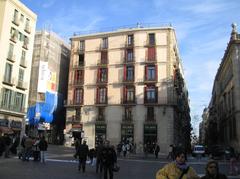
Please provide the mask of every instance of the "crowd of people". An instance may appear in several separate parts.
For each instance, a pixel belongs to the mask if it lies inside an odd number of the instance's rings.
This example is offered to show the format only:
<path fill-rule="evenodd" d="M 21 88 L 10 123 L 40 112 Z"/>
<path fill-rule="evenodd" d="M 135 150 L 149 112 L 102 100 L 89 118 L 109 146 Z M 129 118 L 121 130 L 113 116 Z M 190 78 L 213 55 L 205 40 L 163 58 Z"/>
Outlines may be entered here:
<path fill-rule="evenodd" d="M 4 156 L 5 158 L 9 158 L 11 154 L 12 155 L 18 155 L 19 159 L 23 161 L 29 161 L 30 157 L 33 157 L 35 161 L 40 161 L 45 164 L 46 158 L 46 153 L 48 146 L 48 144 L 43 135 L 38 137 L 30 137 L 25 134 L 23 136 L 20 142 L 20 136 L 17 134 L 5 134 L 2 136 L 0 136 L 0 156 Z M 20 149 L 18 152 L 18 148 Z"/>
<path fill-rule="evenodd" d="M 96 173 L 100 172 L 101 175 L 103 171 L 103 175 L 104 179 L 113 179 L 113 172 L 119 169 L 118 167 L 117 169 L 117 155 L 114 146 L 110 145 L 110 143 L 108 140 L 102 141 L 100 141 L 98 145 L 97 144 L 96 149 L 91 149 L 89 150 L 88 146 L 84 140 L 82 144 L 81 145 L 81 140 L 77 139 L 75 143 L 75 146 L 76 152 L 74 155 L 75 158 L 78 158 L 79 161 L 78 170 L 83 172 L 83 174 L 86 170 L 86 163 L 88 156 L 90 160 L 89 164 L 93 164 L 94 162 L 95 157 L 96 159 Z"/>

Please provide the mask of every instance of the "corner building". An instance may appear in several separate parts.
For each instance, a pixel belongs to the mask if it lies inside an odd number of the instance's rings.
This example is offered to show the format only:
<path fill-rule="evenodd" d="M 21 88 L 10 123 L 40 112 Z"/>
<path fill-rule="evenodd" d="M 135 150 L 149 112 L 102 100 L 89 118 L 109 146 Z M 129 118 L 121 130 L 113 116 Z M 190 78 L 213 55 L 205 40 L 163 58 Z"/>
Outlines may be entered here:
<path fill-rule="evenodd" d="M 28 8 L 18 0 L 0 0 L 0 61 L 1 62 L 0 71 L 0 135 L 6 133 L 17 133 L 24 132 L 25 128 L 25 119 L 28 103 L 29 86 L 32 58 L 33 45 L 37 15 Z"/>
<path fill-rule="evenodd" d="M 69 75 L 68 98 L 66 105 L 67 109 L 66 127 L 65 131 L 67 140 L 69 134 L 75 136 L 79 135 L 87 141 L 90 148 L 95 146 L 98 141 L 102 139 L 109 139 L 114 146 L 121 141 L 128 141 L 135 144 L 137 152 L 142 152 L 144 144 L 152 144 L 157 142 L 160 146 L 162 152 L 167 152 L 170 144 L 190 146 L 190 119 L 188 101 L 188 94 L 185 86 L 180 58 L 177 46 L 175 31 L 172 27 L 153 27 L 151 28 L 136 28 L 122 29 L 110 32 L 92 34 L 88 35 L 73 36 L 71 39 L 71 55 Z"/>

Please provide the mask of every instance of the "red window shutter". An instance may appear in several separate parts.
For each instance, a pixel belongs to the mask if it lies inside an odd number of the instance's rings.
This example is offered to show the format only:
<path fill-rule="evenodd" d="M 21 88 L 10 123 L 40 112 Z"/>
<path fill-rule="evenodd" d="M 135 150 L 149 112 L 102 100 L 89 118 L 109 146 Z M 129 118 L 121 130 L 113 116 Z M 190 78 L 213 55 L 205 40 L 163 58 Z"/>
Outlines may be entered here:
<path fill-rule="evenodd" d="M 84 89 L 82 89 L 81 98 L 81 104 L 83 104 L 84 94 Z"/>
<path fill-rule="evenodd" d="M 126 70 L 127 66 L 125 64 L 124 66 L 124 74 L 123 78 L 124 76 L 124 82 L 127 78 L 126 77 L 126 72 L 127 68 Z"/>
<path fill-rule="evenodd" d="M 108 82 L 108 68 L 106 68 L 106 82 Z"/>
<path fill-rule="evenodd" d="M 101 74 L 101 69 L 99 68 L 98 70 L 97 81 L 100 82 Z"/>
<path fill-rule="evenodd" d="M 151 61 L 155 60 L 155 47 L 152 47 L 148 48 L 148 60 Z"/>
<path fill-rule="evenodd" d="M 148 74 L 147 69 L 148 71 L 148 66 L 145 66 L 145 80 L 149 79 L 148 78 Z"/>
<path fill-rule="evenodd" d="M 96 91 L 96 103 L 99 103 L 99 88 L 97 86 Z"/>
<path fill-rule="evenodd" d="M 147 87 L 144 87 L 144 102 L 147 102 Z"/>
<path fill-rule="evenodd" d="M 124 86 L 123 89 L 123 102 L 127 101 L 126 100 L 126 99 L 127 95 L 126 97 L 127 91 L 126 86 Z"/>
<path fill-rule="evenodd" d="M 158 100 L 158 87 L 155 87 L 155 94 L 156 98 L 155 101 L 157 104 Z"/>
<path fill-rule="evenodd" d="M 105 103 L 107 103 L 108 99 L 108 90 L 105 86 Z"/>
<path fill-rule="evenodd" d="M 158 65 L 155 65 L 155 80 L 158 81 Z"/>

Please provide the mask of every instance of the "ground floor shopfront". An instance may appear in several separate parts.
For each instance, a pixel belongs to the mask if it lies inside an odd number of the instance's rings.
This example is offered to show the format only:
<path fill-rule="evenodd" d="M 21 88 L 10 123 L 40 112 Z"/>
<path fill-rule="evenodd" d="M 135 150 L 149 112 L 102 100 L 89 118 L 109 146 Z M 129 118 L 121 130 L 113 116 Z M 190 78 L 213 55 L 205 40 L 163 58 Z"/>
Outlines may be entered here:
<path fill-rule="evenodd" d="M 23 126 L 22 123 L 22 119 L 20 118 L 4 118 L 3 115 L 1 119 L 0 117 L 0 136 L 7 134 L 10 135 L 16 135 L 20 136 L 21 135 L 22 127 Z"/>
<path fill-rule="evenodd" d="M 99 118 L 105 120 L 98 120 L 98 111 L 93 109 L 87 116 L 83 112 L 80 121 L 81 127 L 78 132 L 81 134 L 81 139 L 87 141 L 89 148 L 94 148 L 99 141 L 106 139 L 110 140 L 111 144 L 115 146 L 121 142 L 128 142 L 136 146 L 136 152 L 140 153 L 143 152 L 145 144 L 151 145 L 157 142 L 160 147 L 161 152 L 166 153 L 168 152 L 169 145 L 173 144 L 174 136 L 174 123 L 173 125 L 174 117 L 174 109 L 170 106 L 171 107 L 154 106 L 154 120 L 147 120 L 146 112 L 146 108 L 143 104 L 142 106 L 134 106 L 132 110 L 132 117 L 130 121 L 126 119 L 125 115 L 123 115 L 124 111 L 121 106 L 109 106 L 105 108 L 104 117 Z M 66 122 L 65 137 L 66 145 L 70 145 L 70 143 L 74 143 L 74 138 L 76 135 L 74 131 L 74 122 L 69 118 Z M 75 112 L 70 110 L 69 115 L 67 112 L 67 116 L 73 116 Z"/>

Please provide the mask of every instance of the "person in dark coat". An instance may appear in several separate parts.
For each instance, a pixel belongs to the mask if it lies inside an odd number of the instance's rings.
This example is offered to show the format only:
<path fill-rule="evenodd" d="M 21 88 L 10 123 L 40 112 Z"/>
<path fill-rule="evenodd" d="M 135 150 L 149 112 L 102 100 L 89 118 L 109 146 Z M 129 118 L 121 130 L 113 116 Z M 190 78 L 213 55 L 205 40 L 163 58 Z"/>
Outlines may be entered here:
<path fill-rule="evenodd" d="M 9 153 L 12 143 L 12 141 L 9 135 L 7 134 L 5 134 L 4 137 L 5 149 L 5 153 L 4 157 L 7 158 L 9 158 Z"/>
<path fill-rule="evenodd" d="M 110 143 L 107 139 L 104 144 L 104 146 L 101 153 L 102 157 L 102 160 L 104 172 L 104 179 L 108 179 L 108 175 L 109 173 L 109 178 L 112 179 L 113 179 L 113 169 L 114 165 L 117 161 L 117 156 L 115 151 L 113 147 L 110 146 Z"/>
<path fill-rule="evenodd" d="M 96 161 L 97 159 L 96 164 L 96 172 L 97 174 L 99 169 L 100 169 L 100 173 L 102 173 L 103 166 L 102 163 L 102 152 L 101 154 L 103 147 L 103 141 L 101 140 L 97 146 L 96 149 Z"/>
<path fill-rule="evenodd" d="M 0 136 L 0 158 L 5 150 L 5 144 L 3 136 Z"/>
<path fill-rule="evenodd" d="M 17 153 L 17 148 L 20 142 L 20 138 L 19 135 L 16 135 L 13 139 L 13 143 L 10 149 L 11 153 L 12 153 L 16 155 Z"/>
<path fill-rule="evenodd" d="M 87 146 L 86 141 L 83 141 L 83 144 L 80 144 L 77 150 L 77 153 L 75 154 L 76 158 L 78 155 L 79 159 L 79 163 L 78 170 L 80 171 L 82 169 L 83 174 L 85 171 L 86 166 L 86 162 L 89 151 L 88 144 Z"/>
<path fill-rule="evenodd" d="M 201 177 L 201 179 L 227 179 L 226 175 L 220 173 L 219 170 L 218 163 L 216 161 L 212 160 L 210 160 L 207 164 L 206 168 L 206 172 L 205 176 Z"/>
<path fill-rule="evenodd" d="M 40 152 L 40 157 L 41 155 L 40 159 L 42 163 L 45 163 L 46 159 L 46 153 L 48 146 L 48 144 L 46 140 L 45 141 L 45 136 L 42 136 L 42 137 L 39 142 L 38 145 Z"/>
<path fill-rule="evenodd" d="M 158 154 L 160 150 L 160 148 L 158 144 L 156 142 L 154 150 L 155 158 L 157 159 L 158 158 Z"/>

